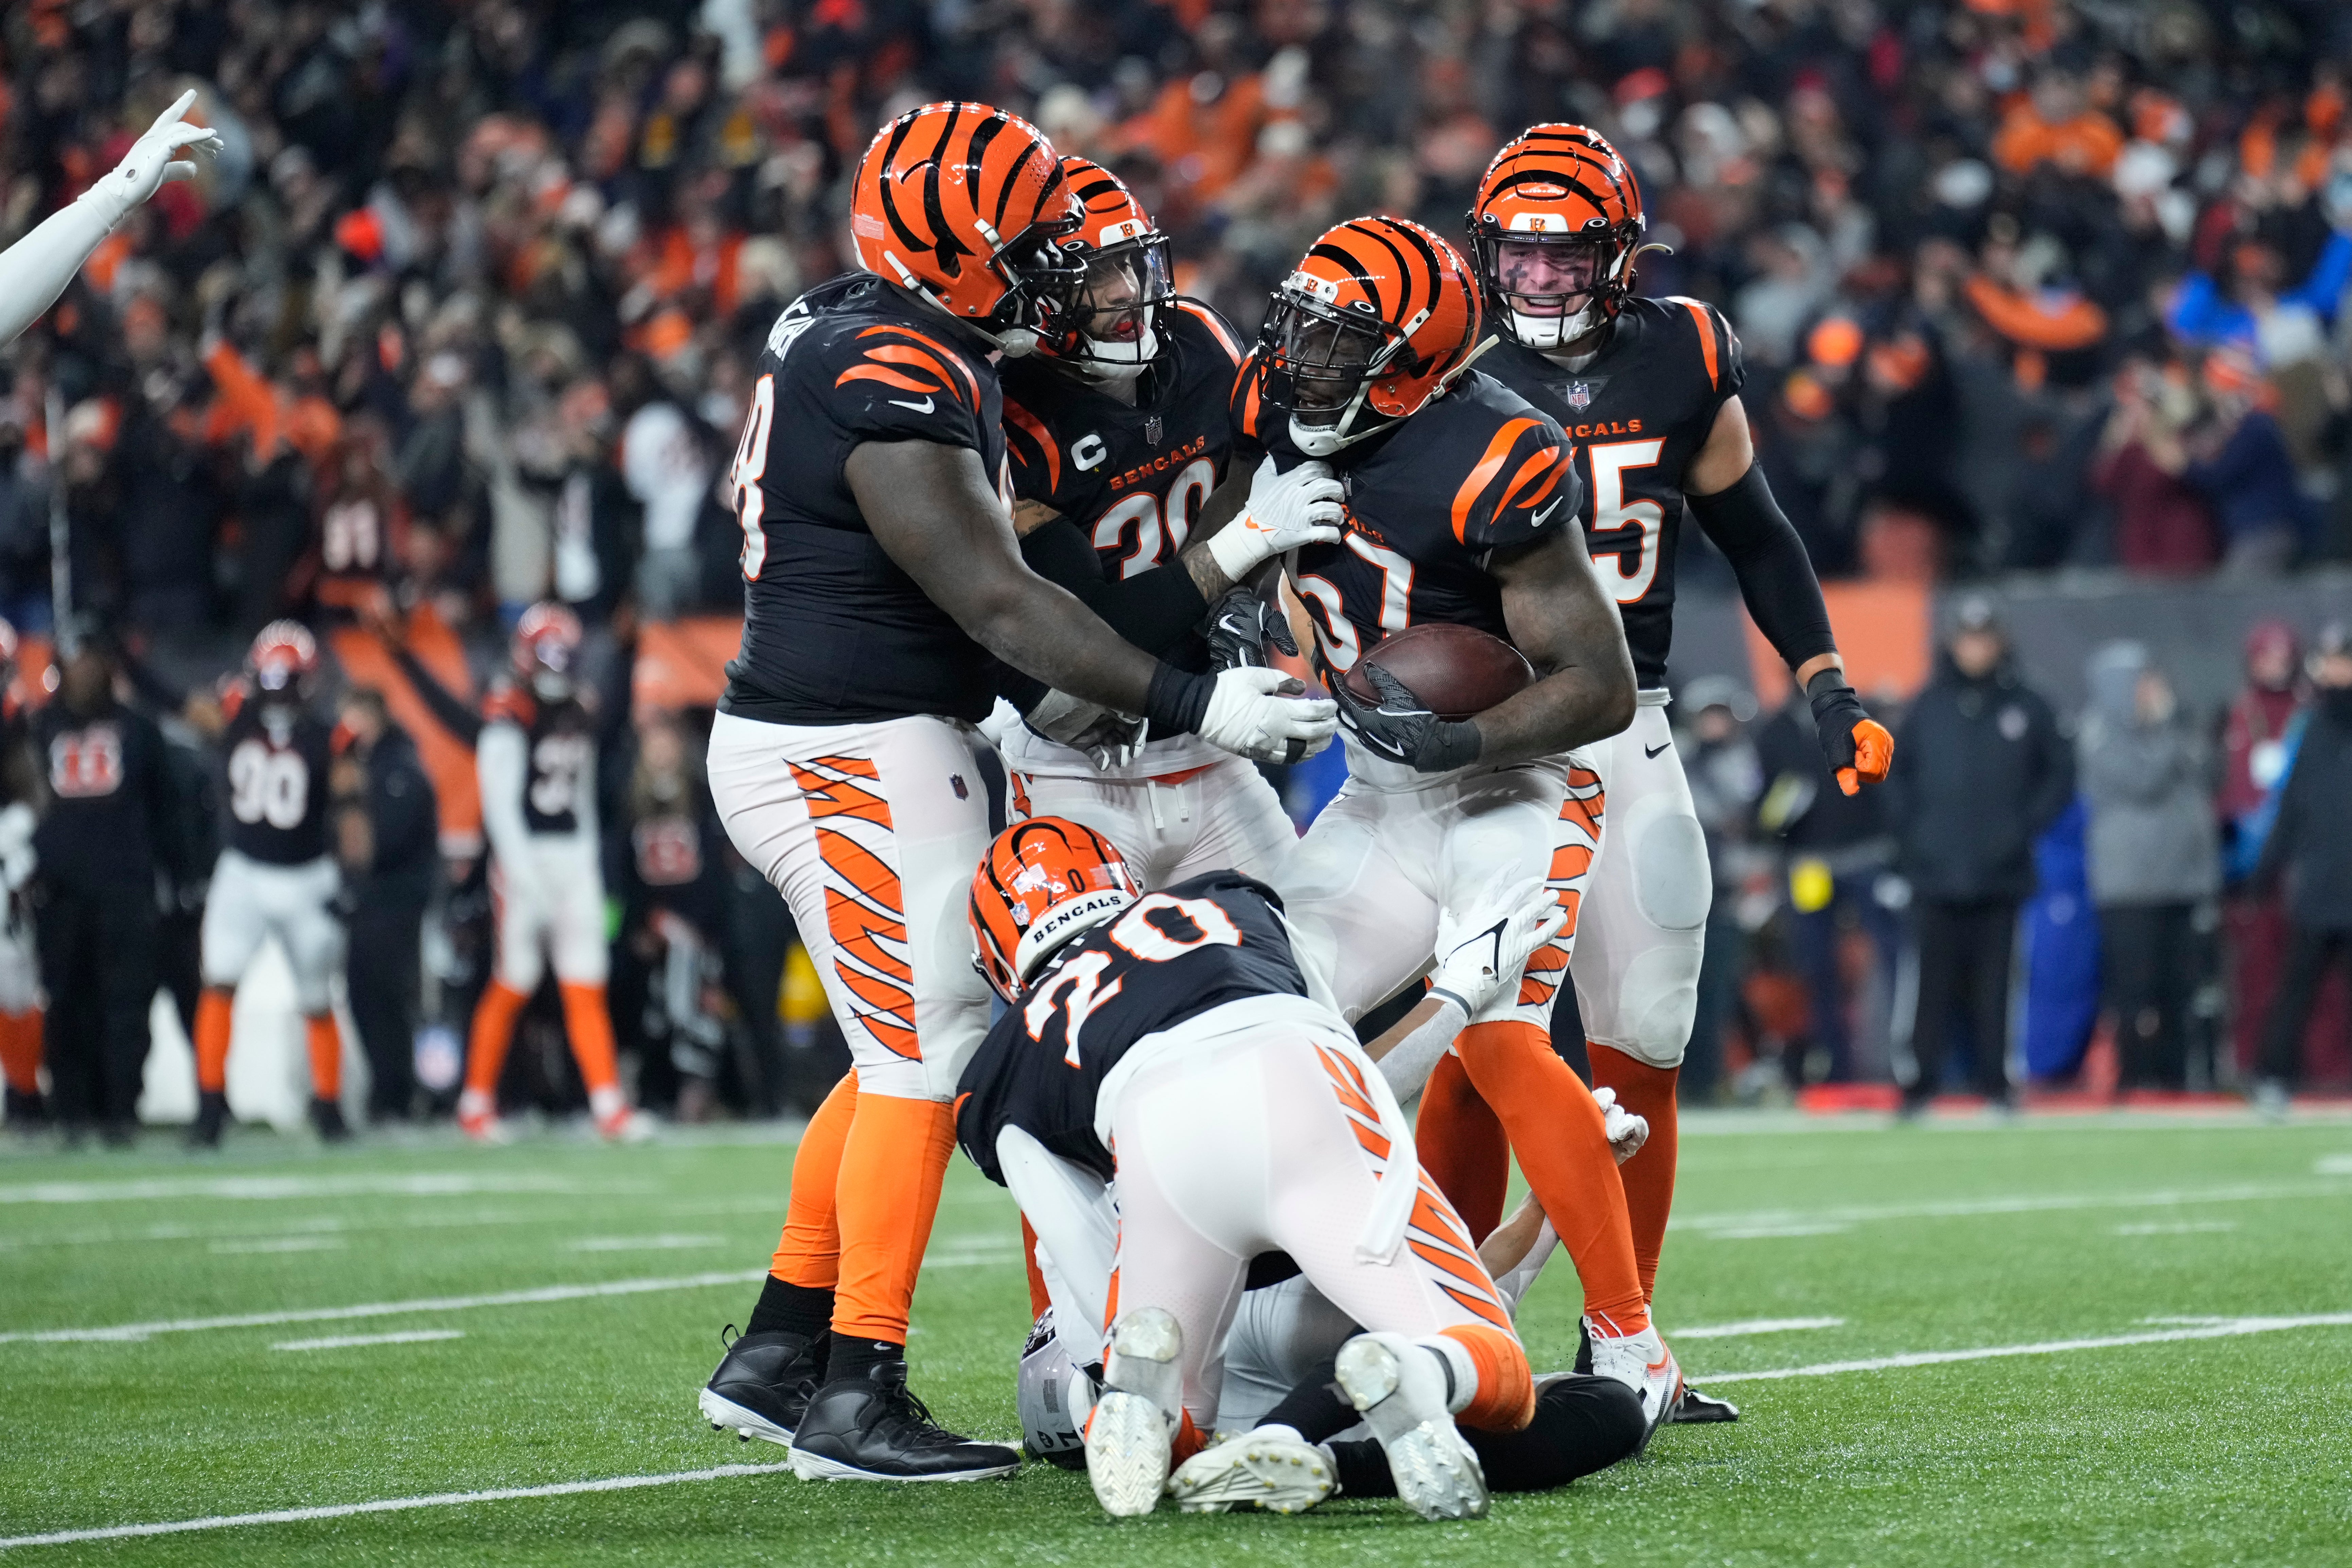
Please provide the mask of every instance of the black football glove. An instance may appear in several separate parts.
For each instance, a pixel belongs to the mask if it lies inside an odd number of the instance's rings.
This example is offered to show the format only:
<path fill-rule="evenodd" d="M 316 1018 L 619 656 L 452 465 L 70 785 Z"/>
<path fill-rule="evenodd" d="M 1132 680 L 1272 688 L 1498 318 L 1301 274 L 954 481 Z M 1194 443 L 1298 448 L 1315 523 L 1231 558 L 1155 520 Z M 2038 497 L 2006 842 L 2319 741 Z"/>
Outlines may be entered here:
<path fill-rule="evenodd" d="M 1375 664 L 1361 662 L 1358 664 L 1379 696 L 1378 704 L 1365 705 L 1349 691 L 1344 675 L 1325 666 L 1326 684 L 1338 705 L 1338 721 L 1368 752 L 1425 772 L 1446 772 L 1476 761 L 1483 741 L 1475 722 L 1444 720 L 1421 702 L 1401 680 Z"/>
<path fill-rule="evenodd" d="M 1299 651 L 1283 612 L 1253 589 L 1244 586 L 1231 589 L 1213 607 L 1204 629 L 1213 672 L 1236 667 L 1264 667 L 1272 665 L 1271 649 L 1294 657 Z"/>
<path fill-rule="evenodd" d="M 1890 767 L 1894 749 L 1891 734 L 1869 716 L 1841 672 L 1825 669 L 1815 675 L 1806 688 L 1815 719 L 1818 738 L 1828 767 L 1842 791 L 1850 797 L 1858 793 L 1862 785 L 1884 783 Z"/>

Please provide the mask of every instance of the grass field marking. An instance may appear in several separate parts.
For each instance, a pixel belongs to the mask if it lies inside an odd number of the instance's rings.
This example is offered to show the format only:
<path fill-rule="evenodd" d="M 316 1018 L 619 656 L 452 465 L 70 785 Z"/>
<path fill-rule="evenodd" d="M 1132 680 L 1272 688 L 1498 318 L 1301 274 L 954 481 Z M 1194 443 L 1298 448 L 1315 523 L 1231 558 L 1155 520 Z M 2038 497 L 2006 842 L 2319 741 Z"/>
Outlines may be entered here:
<path fill-rule="evenodd" d="M 1832 1375 L 1853 1372 L 1867 1372 L 2175 1342 L 2234 1337 L 2307 1328 L 2352 1326 L 2352 1312 L 2297 1316 L 2230 1318 L 2213 1322 L 2115 1336 L 2080 1338 L 2024 1344 L 1950 1351 L 1908 1353 L 1890 1356 L 1821 1364 L 1808 1366 L 1753 1371 L 1687 1375 L 1693 1382 L 1708 1385 Z"/>
<path fill-rule="evenodd" d="M 1855 1206 L 1817 1210 L 1777 1209 L 1673 1217 L 1669 1228 L 1703 1231 L 1751 1230 L 1769 1227 L 1817 1224 L 1851 1224 L 1884 1220 L 1984 1217 L 2102 1208 L 2174 1207 L 2203 1204 L 2266 1201 L 2292 1198 L 2352 1197 L 2352 1187 L 2334 1183 L 2304 1182 L 2290 1184 L 2244 1184 L 2204 1189 L 2179 1189 L 2140 1193 L 2019 1195 L 1993 1198 L 1936 1200 L 1879 1206 Z"/>
<path fill-rule="evenodd" d="M 344 1249 L 349 1244 L 341 1236 L 326 1233 L 310 1233 L 272 1237 L 258 1237 L 217 1240 L 209 1244 L 207 1250 L 215 1255 L 286 1254 Z"/>
<path fill-rule="evenodd" d="M 2352 1176 L 2352 1153 L 2324 1156 L 2315 1163 L 2315 1173 L 2323 1176 Z"/>
<path fill-rule="evenodd" d="M 424 1330 L 366 1335 L 349 1335 L 278 1342 L 269 1347 L 276 1352 L 303 1352 L 394 1344 L 406 1344 L 451 1341 L 465 1338 L 464 1330 Z"/>
<path fill-rule="evenodd" d="M 439 1494 L 161 1522 L 115 1526 L 0 1538 L 0 1550 L 142 1537 L 257 1525 L 299 1522 L 477 1503 L 606 1492 L 776 1473 L 789 1469 L 788 1463 L 760 1465 L 737 1464 L 690 1471 L 608 1478 L 592 1480 Z"/>
<path fill-rule="evenodd" d="M 1790 1222 L 1706 1228 L 1698 1232 L 1704 1239 L 1717 1240 L 1750 1240 L 1801 1238 L 1842 1234 L 1851 1229 L 1851 1224 L 1837 1222 Z"/>
<path fill-rule="evenodd" d="M 1828 1329 L 1843 1326 L 1846 1321 L 1843 1317 L 1813 1317 L 1748 1320 L 1731 1323 L 1675 1330 L 1667 1336 L 1676 1341 L 1703 1340 L 1750 1336 L 1786 1332 Z"/>
<path fill-rule="evenodd" d="M 2223 1233 L 2234 1231 L 2239 1228 L 2234 1220 L 2205 1220 L 2200 1221 L 2129 1223 L 2114 1227 L 2111 1233 L 2119 1237 L 2145 1237 Z"/>
<path fill-rule="evenodd" d="M 705 1234 L 660 1233 L 642 1236 L 604 1236 L 583 1238 L 567 1244 L 567 1250 L 587 1253 L 602 1253 L 648 1250 L 692 1249 L 729 1244 L 727 1238 Z"/>
<path fill-rule="evenodd" d="M 445 1172 L 319 1176 L 260 1176 L 125 1179 L 113 1181 L 51 1181 L 0 1186 L 0 1205 L 212 1199 L 256 1201 L 363 1197 L 447 1197 L 504 1193 L 598 1197 L 657 1193 L 662 1189 L 646 1183 L 583 1183 L 550 1175 L 489 1172 L 471 1173 Z"/>
<path fill-rule="evenodd" d="M 518 1225 L 551 1226 L 571 1222 L 574 1214 L 518 1213 L 509 1210 L 483 1210 L 459 1214 L 430 1213 L 355 1221 L 338 1216 L 319 1216 L 289 1221 L 281 1228 L 259 1231 L 247 1227 L 206 1229 L 184 1223 L 164 1223 L 128 1228 L 104 1229 L 78 1228 L 67 1235 L 0 1239 L 0 1250 L 187 1240 L 256 1240 L 326 1233 L 352 1236 L 376 1232 Z M 758 1198 L 688 1204 L 662 1203 L 661 1215 L 666 1218 L 756 1215 L 782 1218 L 782 1198 Z M 660 1199 L 658 1191 L 638 1195 Z"/>
<path fill-rule="evenodd" d="M 469 1296 L 429 1298 L 194 1319 L 168 1320 L 97 1328 L 0 1333 L 0 1343 L 76 1343 L 142 1340 L 158 1334 L 217 1330 L 545 1303 L 754 1282 L 766 1277 L 765 1270 L 740 1270 L 676 1277 L 649 1278 L 543 1287 Z"/>

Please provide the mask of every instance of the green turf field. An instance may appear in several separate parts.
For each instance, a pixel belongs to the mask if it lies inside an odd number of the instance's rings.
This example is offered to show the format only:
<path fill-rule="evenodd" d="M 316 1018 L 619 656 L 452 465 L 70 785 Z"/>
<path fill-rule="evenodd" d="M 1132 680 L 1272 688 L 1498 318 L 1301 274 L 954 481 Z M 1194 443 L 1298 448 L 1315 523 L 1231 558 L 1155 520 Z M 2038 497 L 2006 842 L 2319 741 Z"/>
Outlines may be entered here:
<path fill-rule="evenodd" d="M 714 1435 L 693 1410 L 724 1323 L 745 1316 L 780 1215 L 791 1146 L 743 1134 L 608 1150 L 562 1134 L 488 1152 L 446 1141 L 330 1154 L 261 1132 L 234 1137 L 225 1158 L 191 1159 L 160 1138 L 132 1156 L 0 1150 L 0 1537 L 7 1563 L 588 1562 L 1027 1564 L 1117 1563 L 2352 1563 L 2352 1119 L 2272 1126 L 2116 1119 L 1888 1127 L 1743 1120 L 1691 1128 L 1657 1312 L 1675 1341 L 1688 1371 L 1745 1408 L 1737 1427 L 1666 1430 L 1643 1459 L 1541 1498 L 1498 1498 L 1487 1521 L 1429 1526 L 1391 1503 L 1339 1500 L 1308 1517 L 1101 1517 L 1082 1479 L 1034 1466 L 1010 1481 L 908 1489 L 813 1484 L 766 1472 L 99 1541 L 22 1543 L 49 1533 L 777 1464 L 782 1450 Z M 919 1291 L 911 1348 L 918 1385 L 949 1424 L 1013 1440 L 1013 1361 L 1027 1325 L 1011 1205 L 959 1161 Z M 1578 1293 L 1561 1260 L 1530 1296 L 1521 1324 L 1538 1369 L 1573 1354 Z M 1920 1364 L 1925 1354 L 2063 1347 Z"/>

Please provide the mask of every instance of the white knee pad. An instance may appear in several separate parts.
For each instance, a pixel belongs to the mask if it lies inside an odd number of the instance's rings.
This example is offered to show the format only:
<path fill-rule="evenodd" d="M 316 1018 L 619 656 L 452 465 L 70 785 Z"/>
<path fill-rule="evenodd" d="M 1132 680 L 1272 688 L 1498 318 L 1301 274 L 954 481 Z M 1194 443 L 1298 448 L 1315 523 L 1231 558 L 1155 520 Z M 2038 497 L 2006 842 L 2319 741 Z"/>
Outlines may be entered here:
<path fill-rule="evenodd" d="M 1711 904 L 1711 873 L 1703 831 L 1698 821 L 1670 797 L 1656 795 L 1634 801 L 1622 818 L 1612 818 L 1607 826 L 1612 835 L 1621 832 L 1629 858 L 1637 908 L 1651 924 L 1669 933 L 1703 929 Z"/>
<path fill-rule="evenodd" d="M 1663 1070 L 1680 1066 L 1696 1017 L 1696 988 L 1713 888 L 1703 831 L 1679 795 L 1661 792 L 1623 803 L 1612 800 L 1601 859 L 1580 919 L 1580 937 L 1571 965 L 1587 1037 Z"/>

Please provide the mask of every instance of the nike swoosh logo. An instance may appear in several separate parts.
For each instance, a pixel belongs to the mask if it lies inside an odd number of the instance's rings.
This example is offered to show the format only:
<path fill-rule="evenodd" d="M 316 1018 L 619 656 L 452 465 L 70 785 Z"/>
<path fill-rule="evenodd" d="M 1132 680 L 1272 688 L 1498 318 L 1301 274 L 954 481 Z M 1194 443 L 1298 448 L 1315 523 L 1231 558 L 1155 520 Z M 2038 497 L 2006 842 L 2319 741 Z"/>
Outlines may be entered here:
<path fill-rule="evenodd" d="M 1646 746 L 1643 748 L 1646 758 L 1654 759 L 1671 747 L 1672 742 L 1668 741 L 1654 748 Z"/>
<path fill-rule="evenodd" d="M 927 396 L 919 404 L 903 400 L 885 400 L 895 405 L 925 414 L 935 411 L 935 403 L 932 397 Z"/>
<path fill-rule="evenodd" d="M 1552 504 L 1533 516 L 1532 526 L 1540 527 L 1548 520 L 1549 517 L 1562 503 L 1565 497 L 1556 498 Z"/>

